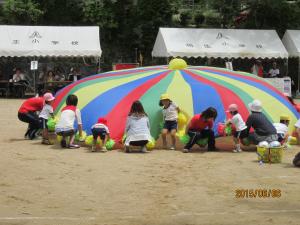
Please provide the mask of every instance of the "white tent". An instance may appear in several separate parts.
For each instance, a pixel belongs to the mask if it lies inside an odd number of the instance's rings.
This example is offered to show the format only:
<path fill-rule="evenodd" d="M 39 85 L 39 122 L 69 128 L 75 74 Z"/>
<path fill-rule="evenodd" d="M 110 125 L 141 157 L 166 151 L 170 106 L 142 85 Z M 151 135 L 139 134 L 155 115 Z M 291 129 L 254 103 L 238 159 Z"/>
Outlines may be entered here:
<path fill-rule="evenodd" d="M 282 41 L 288 52 L 290 57 L 300 57 L 300 30 L 287 30 L 285 33 L 283 38 Z"/>
<path fill-rule="evenodd" d="M 101 50 L 99 36 L 99 28 L 95 26 L 83 27 L 73 27 L 69 26 L 65 27 L 59 26 L 20 26 L 0 25 L 0 56 L 8 57 L 9 56 L 23 57 L 34 56 L 53 56 L 57 57 L 62 56 L 67 57 L 88 56 L 101 57 Z"/>
<path fill-rule="evenodd" d="M 296 95 L 300 95 L 300 30 L 287 30 L 285 33 L 283 38 L 282 41 L 288 51 L 289 57 L 298 57 L 298 80 L 297 84 L 298 90 L 297 88 L 298 94 Z"/>
<path fill-rule="evenodd" d="M 225 29 L 197 29 L 175 28 L 160 28 L 156 39 L 152 53 L 152 57 L 191 57 L 234 58 L 287 58 L 288 54 L 279 37 L 275 30 L 259 30 Z"/>

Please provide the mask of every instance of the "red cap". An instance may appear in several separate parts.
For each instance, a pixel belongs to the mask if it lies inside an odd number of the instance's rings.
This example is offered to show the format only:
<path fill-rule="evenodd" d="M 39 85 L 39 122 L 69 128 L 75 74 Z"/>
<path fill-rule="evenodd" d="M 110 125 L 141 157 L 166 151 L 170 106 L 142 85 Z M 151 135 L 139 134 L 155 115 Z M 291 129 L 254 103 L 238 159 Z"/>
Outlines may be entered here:
<path fill-rule="evenodd" d="M 107 119 L 102 117 L 101 116 L 98 120 L 98 123 L 103 123 L 101 124 L 107 125 Z"/>

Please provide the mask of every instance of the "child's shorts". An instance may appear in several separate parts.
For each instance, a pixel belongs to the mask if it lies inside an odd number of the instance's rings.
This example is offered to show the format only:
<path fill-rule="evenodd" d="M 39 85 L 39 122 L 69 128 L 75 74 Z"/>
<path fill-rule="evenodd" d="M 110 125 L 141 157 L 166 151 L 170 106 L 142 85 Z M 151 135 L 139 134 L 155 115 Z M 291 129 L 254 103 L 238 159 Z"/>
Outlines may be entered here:
<path fill-rule="evenodd" d="M 94 139 L 98 139 L 96 138 L 100 136 L 100 139 L 103 140 L 104 140 L 107 134 L 106 130 L 103 128 L 94 128 L 93 127 L 92 132 Z"/>
<path fill-rule="evenodd" d="M 281 133 L 277 133 L 278 138 L 278 142 L 282 142 L 284 139 L 285 135 Z"/>
<path fill-rule="evenodd" d="M 56 133 L 57 135 L 65 137 L 74 135 L 76 133 L 74 129 L 69 129 L 71 130 L 56 130 Z"/>
<path fill-rule="evenodd" d="M 234 137 L 236 138 L 243 139 L 248 137 L 248 134 L 247 129 L 245 129 L 241 131 L 237 131 L 234 133 Z"/>
<path fill-rule="evenodd" d="M 177 125 L 178 125 L 177 121 L 165 121 L 163 128 L 168 130 L 169 132 L 174 129 L 177 130 Z"/>
<path fill-rule="evenodd" d="M 48 129 L 48 128 L 47 124 L 48 120 L 43 118 L 39 118 L 41 124 L 41 128 L 44 129 Z"/>

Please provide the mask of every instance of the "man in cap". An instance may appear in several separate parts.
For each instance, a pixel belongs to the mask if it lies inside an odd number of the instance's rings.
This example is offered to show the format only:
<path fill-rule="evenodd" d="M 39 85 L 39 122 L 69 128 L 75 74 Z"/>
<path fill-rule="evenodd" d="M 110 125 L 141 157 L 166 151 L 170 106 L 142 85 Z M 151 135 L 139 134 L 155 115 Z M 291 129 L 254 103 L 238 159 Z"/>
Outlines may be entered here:
<path fill-rule="evenodd" d="M 249 109 L 251 110 L 251 114 L 248 118 L 246 122 L 246 124 L 249 134 L 249 132 L 252 126 L 254 130 L 254 133 L 250 133 L 249 136 L 250 140 L 255 144 L 257 144 L 260 142 L 265 141 L 270 142 L 279 140 L 278 139 L 277 132 L 274 126 L 273 125 L 262 112 L 262 105 L 260 101 L 259 100 L 255 100 L 249 104 Z"/>

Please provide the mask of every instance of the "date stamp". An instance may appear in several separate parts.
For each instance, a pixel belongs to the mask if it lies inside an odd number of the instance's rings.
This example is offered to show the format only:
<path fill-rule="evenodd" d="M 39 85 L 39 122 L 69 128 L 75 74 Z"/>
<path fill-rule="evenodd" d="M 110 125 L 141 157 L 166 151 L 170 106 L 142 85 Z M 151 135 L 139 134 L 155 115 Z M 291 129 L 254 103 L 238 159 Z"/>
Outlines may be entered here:
<path fill-rule="evenodd" d="M 236 189 L 235 192 L 235 198 L 241 199 L 246 198 L 280 198 L 281 196 L 281 190 L 279 189 Z"/>

